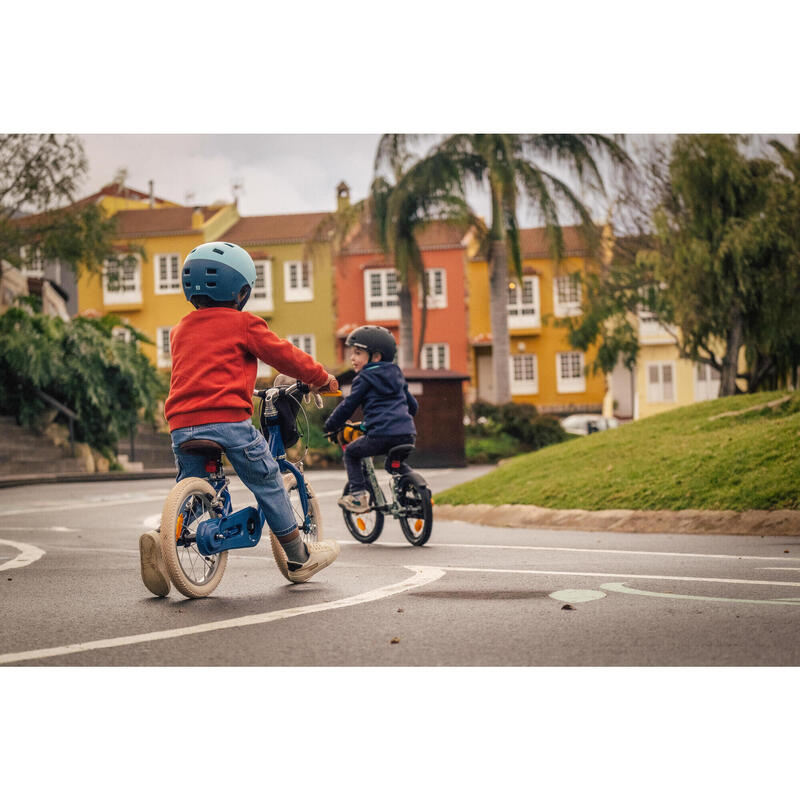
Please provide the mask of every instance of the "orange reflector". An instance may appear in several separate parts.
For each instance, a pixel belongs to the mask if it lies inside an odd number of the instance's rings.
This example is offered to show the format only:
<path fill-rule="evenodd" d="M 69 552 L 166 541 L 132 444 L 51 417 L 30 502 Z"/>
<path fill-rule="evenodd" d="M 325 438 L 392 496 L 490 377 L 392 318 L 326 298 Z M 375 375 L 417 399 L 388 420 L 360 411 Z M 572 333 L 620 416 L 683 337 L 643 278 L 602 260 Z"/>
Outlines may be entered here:
<path fill-rule="evenodd" d="M 431 496 L 430 502 L 432 506 L 435 505 L 435 501 Z"/>
<path fill-rule="evenodd" d="M 183 514 L 180 514 L 177 519 L 175 534 L 176 541 L 180 538 L 182 532 L 183 524 Z"/>
<path fill-rule="evenodd" d="M 357 518 L 356 521 L 357 527 L 362 531 L 366 530 L 366 525 L 362 518 Z"/>
<path fill-rule="evenodd" d="M 420 531 L 423 525 L 423 524 L 422 520 L 416 520 L 416 521 L 414 525 L 415 531 L 418 532 Z"/>

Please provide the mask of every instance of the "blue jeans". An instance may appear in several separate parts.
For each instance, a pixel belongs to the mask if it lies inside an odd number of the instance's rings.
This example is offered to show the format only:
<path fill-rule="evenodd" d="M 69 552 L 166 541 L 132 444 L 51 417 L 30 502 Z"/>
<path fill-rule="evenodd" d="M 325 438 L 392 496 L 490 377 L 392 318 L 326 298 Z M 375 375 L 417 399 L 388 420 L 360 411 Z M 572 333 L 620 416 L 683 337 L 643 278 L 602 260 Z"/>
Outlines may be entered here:
<path fill-rule="evenodd" d="M 239 478 L 255 496 L 270 528 L 277 537 L 287 534 L 296 528 L 296 518 L 290 503 L 277 462 L 271 453 L 264 437 L 248 420 L 235 423 L 213 423 L 181 428 L 170 432 L 178 472 L 177 481 L 190 477 L 208 478 L 205 468 L 206 460 L 203 456 L 181 452 L 179 446 L 190 439 L 208 439 L 220 444 Z"/>

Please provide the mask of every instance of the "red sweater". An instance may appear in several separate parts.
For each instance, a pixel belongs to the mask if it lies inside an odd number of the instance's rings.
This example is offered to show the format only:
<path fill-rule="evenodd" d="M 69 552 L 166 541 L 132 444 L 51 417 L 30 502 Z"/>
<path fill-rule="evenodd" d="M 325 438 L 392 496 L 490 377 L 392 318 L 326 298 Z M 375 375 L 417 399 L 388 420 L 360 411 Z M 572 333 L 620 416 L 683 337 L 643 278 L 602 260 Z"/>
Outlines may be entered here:
<path fill-rule="evenodd" d="M 182 427 L 219 422 L 239 422 L 250 418 L 253 412 L 252 394 L 255 384 L 258 358 L 283 373 L 312 385 L 322 385 L 328 376 L 325 368 L 310 356 L 271 331 L 264 320 L 250 313 L 223 307 L 195 310 L 182 319 L 170 332 L 172 363 L 170 391 L 165 404 L 165 415 L 171 431 Z"/>

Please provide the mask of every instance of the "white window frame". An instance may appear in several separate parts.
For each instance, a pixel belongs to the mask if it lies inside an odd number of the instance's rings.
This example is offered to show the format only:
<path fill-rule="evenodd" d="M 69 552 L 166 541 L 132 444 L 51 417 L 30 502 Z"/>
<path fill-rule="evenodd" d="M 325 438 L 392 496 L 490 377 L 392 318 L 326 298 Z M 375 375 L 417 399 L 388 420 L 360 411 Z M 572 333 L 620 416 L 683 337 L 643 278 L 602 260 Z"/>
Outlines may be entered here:
<path fill-rule="evenodd" d="M 564 394 L 586 392 L 585 363 L 584 353 L 580 351 L 569 351 L 556 353 L 557 393 Z"/>
<path fill-rule="evenodd" d="M 694 378 L 694 397 L 697 402 L 718 398 L 721 380 L 721 376 L 718 370 L 714 369 L 711 365 L 703 363 L 696 363 L 693 370 Z"/>
<path fill-rule="evenodd" d="M 383 320 L 394 320 L 400 318 L 399 297 L 397 292 L 399 281 L 396 271 L 392 268 L 364 269 L 364 293 L 365 317 L 366 321 Z M 372 277 L 378 277 L 380 294 L 372 294 L 375 283 Z M 390 284 L 392 283 L 391 276 L 395 276 L 393 281 L 395 289 L 394 293 L 389 292 Z"/>
<path fill-rule="evenodd" d="M 537 327 L 541 327 L 539 278 L 535 276 L 525 276 L 520 283 L 514 280 L 515 285 L 513 289 L 509 287 L 508 307 L 507 312 L 509 329 L 515 329 Z M 531 301 L 525 303 L 524 299 L 527 293 Z"/>
<path fill-rule="evenodd" d="M 28 259 L 31 247 L 26 245 L 20 248 L 20 255 L 23 263 L 20 266 L 20 272 L 26 277 L 34 277 L 43 278 L 45 270 L 45 262 L 38 247 L 35 249 L 33 257 L 30 259 L 30 263 L 26 263 Z"/>
<path fill-rule="evenodd" d="M 420 364 L 423 369 L 435 370 L 440 369 L 450 369 L 450 349 L 448 343 L 426 343 L 423 347 L 420 356 Z"/>
<path fill-rule="evenodd" d="M 286 337 L 288 341 L 296 347 L 302 350 L 316 359 L 316 349 L 315 334 L 291 334 Z"/>
<path fill-rule="evenodd" d="M 677 377 L 676 363 L 672 361 L 651 361 L 644 364 L 647 402 L 660 403 L 675 402 L 677 395 L 676 381 Z M 665 374 L 669 370 L 670 380 L 665 382 Z M 655 374 L 656 380 L 652 380 Z M 670 392 L 666 391 L 669 386 Z"/>
<path fill-rule="evenodd" d="M 130 343 L 133 337 L 130 328 L 123 326 L 113 326 L 111 333 L 113 339 L 126 343 Z"/>
<path fill-rule="evenodd" d="M 517 395 L 531 395 L 538 394 L 538 359 L 536 354 L 530 353 L 514 354 L 509 357 L 510 387 L 512 396 Z M 532 377 L 526 377 L 527 367 L 531 367 Z"/>
<path fill-rule="evenodd" d="M 153 259 L 154 275 L 155 295 L 176 294 L 183 292 L 182 281 L 182 265 L 180 253 L 159 253 L 155 254 Z M 161 273 L 163 267 L 166 276 L 163 279 Z"/>
<path fill-rule="evenodd" d="M 313 265 L 311 261 L 285 261 L 284 266 L 284 296 L 286 302 L 305 302 L 312 301 L 314 297 L 313 284 Z M 294 281 L 295 285 L 291 286 Z"/>
<path fill-rule="evenodd" d="M 273 371 L 271 366 L 259 360 L 257 362 L 257 378 L 267 378 L 271 376 Z"/>
<path fill-rule="evenodd" d="M 171 367 L 172 364 L 170 342 L 170 336 L 171 326 L 160 326 L 156 328 L 156 336 L 155 340 L 156 344 L 157 367 Z"/>
<path fill-rule="evenodd" d="M 429 268 L 424 270 L 427 299 L 427 310 L 447 308 L 447 274 L 445 269 L 441 268 Z M 420 295 L 418 299 L 418 306 L 422 307 L 422 299 Z M 439 286 L 436 287 L 438 277 Z M 432 284 L 434 291 L 431 291 Z"/>
<path fill-rule="evenodd" d="M 567 275 L 555 276 L 553 280 L 553 291 L 554 313 L 556 317 L 576 316 L 581 314 L 582 288 L 577 272 Z"/>
<path fill-rule="evenodd" d="M 272 260 L 254 260 L 256 271 L 256 283 L 253 288 L 247 306 L 248 311 L 274 311 L 272 275 Z"/>
<path fill-rule="evenodd" d="M 142 303 L 141 258 L 135 254 L 124 255 L 121 259 L 114 259 L 118 265 L 120 261 L 127 261 L 132 258 L 132 266 L 125 265 L 133 270 L 131 275 L 127 279 L 127 285 L 120 291 L 109 289 L 109 270 L 114 269 L 114 265 L 110 263 L 113 259 L 106 259 L 103 268 L 103 302 L 105 306 Z"/>

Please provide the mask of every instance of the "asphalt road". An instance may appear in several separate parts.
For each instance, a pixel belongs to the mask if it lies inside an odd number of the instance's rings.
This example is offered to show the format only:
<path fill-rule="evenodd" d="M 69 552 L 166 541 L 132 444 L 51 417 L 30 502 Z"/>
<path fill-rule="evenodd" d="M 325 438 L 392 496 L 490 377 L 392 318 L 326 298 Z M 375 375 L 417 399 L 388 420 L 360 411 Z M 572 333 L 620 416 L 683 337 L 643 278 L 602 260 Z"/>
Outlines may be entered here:
<path fill-rule="evenodd" d="M 309 472 L 308 476 L 320 497 L 326 537 L 343 542 L 339 560 L 305 585 L 287 585 L 277 570 L 266 540 L 253 550 L 233 551 L 221 584 L 209 599 L 188 600 L 174 590 L 166 600 L 152 597 L 139 581 L 138 535 L 157 520 L 171 480 L 155 480 L 20 487 L 0 490 L 0 665 L 82 665 L 321 665 L 325 666 L 598 665 L 796 665 L 800 663 L 800 538 L 642 534 L 508 529 L 438 521 L 425 548 L 408 546 L 395 520 L 388 519 L 379 542 L 365 546 L 350 539 L 335 503 L 343 482 L 342 471 Z M 423 471 L 436 491 L 485 472 L 485 468 Z M 247 490 L 233 478 L 236 507 L 250 502 Z"/>

